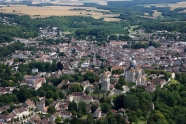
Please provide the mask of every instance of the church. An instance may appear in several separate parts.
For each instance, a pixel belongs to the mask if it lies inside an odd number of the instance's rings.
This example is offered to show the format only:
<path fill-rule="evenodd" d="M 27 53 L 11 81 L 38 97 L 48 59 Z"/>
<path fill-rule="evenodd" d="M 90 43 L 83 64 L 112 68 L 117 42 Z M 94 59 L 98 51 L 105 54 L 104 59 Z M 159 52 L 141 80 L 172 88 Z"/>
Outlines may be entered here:
<path fill-rule="evenodd" d="M 129 83 L 132 82 L 136 83 L 136 85 L 144 85 L 146 84 L 146 80 L 145 73 L 140 67 L 141 66 L 138 66 L 136 61 L 133 55 L 131 62 L 130 60 L 130 66 L 127 68 L 126 69 L 124 73 L 125 79 L 125 81 Z"/>
<path fill-rule="evenodd" d="M 99 82 L 100 85 L 101 83 L 101 90 L 105 91 L 109 91 L 110 89 L 110 79 L 111 73 L 108 71 L 104 72 L 103 74 L 101 74 Z"/>

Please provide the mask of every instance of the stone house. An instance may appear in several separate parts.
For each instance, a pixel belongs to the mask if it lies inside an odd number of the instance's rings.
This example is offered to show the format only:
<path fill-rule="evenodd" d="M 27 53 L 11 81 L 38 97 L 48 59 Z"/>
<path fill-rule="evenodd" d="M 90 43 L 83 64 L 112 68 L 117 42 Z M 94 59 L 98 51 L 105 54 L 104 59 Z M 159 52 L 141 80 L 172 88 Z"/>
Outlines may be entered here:
<path fill-rule="evenodd" d="M 80 92 L 73 92 L 71 95 L 67 96 L 67 100 L 69 101 L 73 101 L 74 100 L 76 102 L 82 101 L 88 103 L 93 102 L 93 98 L 91 96 L 87 95 L 84 94 L 86 93 Z"/>
<path fill-rule="evenodd" d="M 41 111 L 43 111 L 45 107 L 45 101 L 44 97 L 41 101 L 37 102 L 36 103 L 36 108 L 40 110 Z"/>

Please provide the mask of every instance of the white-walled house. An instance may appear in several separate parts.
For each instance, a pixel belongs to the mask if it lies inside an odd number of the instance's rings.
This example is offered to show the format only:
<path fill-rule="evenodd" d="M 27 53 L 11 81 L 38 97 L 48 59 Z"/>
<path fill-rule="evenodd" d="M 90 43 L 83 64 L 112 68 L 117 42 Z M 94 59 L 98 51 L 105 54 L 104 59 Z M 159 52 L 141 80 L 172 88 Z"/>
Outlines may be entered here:
<path fill-rule="evenodd" d="M 72 113 L 67 111 L 63 111 L 62 110 L 61 115 L 64 120 L 68 118 L 69 119 L 71 119 Z"/>
<path fill-rule="evenodd" d="M 19 108 L 17 109 L 18 108 L 15 109 L 10 113 L 7 115 L 0 115 L 0 122 L 10 122 L 15 119 L 19 118 L 20 119 L 24 117 L 22 116 L 28 116 L 29 114 L 29 110 L 25 108 Z"/>
<path fill-rule="evenodd" d="M 100 118 L 101 116 L 101 108 L 97 108 L 95 112 L 94 111 L 93 115 L 95 118 Z"/>
<path fill-rule="evenodd" d="M 13 112 L 15 113 L 17 117 L 22 118 L 23 118 L 23 115 L 26 116 L 30 115 L 29 114 L 29 110 L 25 108 L 20 108 L 18 109 L 14 109 Z"/>
<path fill-rule="evenodd" d="M 71 95 L 67 96 L 67 100 L 69 101 L 73 101 L 74 100 L 76 102 L 82 101 L 88 103 L 93 102 L 93 98 L 91 96 L 87 95 L 86 95 L 82 92 L 73 92 Z"/>

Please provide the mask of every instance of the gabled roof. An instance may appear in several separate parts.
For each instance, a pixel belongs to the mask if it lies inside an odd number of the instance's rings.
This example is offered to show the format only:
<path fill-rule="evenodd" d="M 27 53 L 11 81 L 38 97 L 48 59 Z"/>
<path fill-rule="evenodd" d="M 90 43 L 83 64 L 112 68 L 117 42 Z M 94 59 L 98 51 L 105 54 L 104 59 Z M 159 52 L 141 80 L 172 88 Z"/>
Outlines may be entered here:
<path fill-rule="evenodd" d="M 32 100 L 28 99 L 24 102 L 29 106 L 35 105 L 35 104 Z"/>

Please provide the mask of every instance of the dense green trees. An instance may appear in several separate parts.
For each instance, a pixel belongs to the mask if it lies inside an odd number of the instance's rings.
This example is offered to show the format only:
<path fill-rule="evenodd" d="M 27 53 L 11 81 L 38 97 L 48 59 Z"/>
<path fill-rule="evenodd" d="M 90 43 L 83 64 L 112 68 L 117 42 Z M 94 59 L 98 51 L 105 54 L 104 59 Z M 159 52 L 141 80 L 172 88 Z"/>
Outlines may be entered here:
<path fill-rule="evenodd" d="M 87 120 L 86 124 L 93 124 L 94 123 L 94 119 L 92 114 L 90 112 L 87 117 L 87 118 L 86 122 Z"/>
<path fill-rule="evenodd" d="M 24 86 L 20 87 L 20 88 L 18 91 L 17 89 L 13 90 L 13 94 L 5 94 L 0 96 L 0 106 L 6 105 L 10 103 L 11 102 L 17 102 L 15 103 L 21 102 L 25 102 L 25 100 L 31 98 L 32 100 L 32 98 L 36 100 L 36 101 L 39 100 L 35 97 L 39 96 L 42 97 L 46 95 L 46 105 L 50 105 L 53 101 L 58 99 L 61 98 L 61 99 L 64 98 L 64 93 L 56 88 L 56 87 L 51 85 L 45 84 L 44 83 L 43 87 L 42 87 L 35 91 L 34 89 L 29 89 L 28 87 Z"/>
<path fill-rule="evenodd" d="M 87 114 L 87 106 L 85 102 L 81 101 L 78 103 L 78 114 L 77 115 L 79 118 L 86 114 Z"/>
<path fill-rule="evenodd" d="M 9 14 L 5 14 L 1 13 L 0 16 L 2 17 L 7 16 L 5 17 L 10 17 L 9 21 L 14 22 L 12 23 L 17 23 L 17 26 L 10 26 L 0 25 L 1 29 L 7 28 L 8 29 L 9 27 L 9 30 L 0 30 L 1 34 L 4 35 L 10 35 L 13 37 L 21 37 L 25 38 L 32 37 L 36 37 L 38 34 L 39 27 L 43 27 L 42 28 L 50 26 L 48 30 L 52 30 L 52 27 L 58 27 L 63 31 L 70 31 L 74 32 L 74 30 L 77 37 L 78 38 L 84 38 L 88 35 L 89 35 L 91 40 L 93 38 L 91 37 L 96 37 L 98 39 L 104 39 L 108 36 L 105 34 L 110 33 L 122 33 L 123 31 L 122 26 L 127 24 L 125 23 L 127 22 L 106 22 L 102 20 L 104 19 L 95 19 L 91 17 L 79 16 L 74 16 L 58 17 L 54 16 L 50 17 L 42 18 L 31 19 L 28 15 L 20 16 Z M 7 36 L 2 36 L 2 39 L 7 38 Z M 1 35 L 0 37 L 0 42 L 1 40 Z M 10 19 L 13 18 L 13 20 Z M 104 28 L 104 32 L 103 30 Z"/>
<path fill-rule="evenodd" d="M 93 83 L 98 81 L 99 79 L 99 77 L 93 73 L 91 72 L 87 72 L 84 76 L 84 80 L 89 80 L 90 83 Z"/>
<path fill-rule="evenodd" d="M 22 81 L 23 77 L 24 76 L 20 73 L 13 73 L 13 72 L 10 67 L 10 66 L 2 64 L 0 64 L 0 86 L 3 87 L 12 87 L 18 85 L 18 82 L 21 81 Z"/>
<path fill-rule="evenodd" d="M 51 63 L 47 62 L 31 62 L 27 64 L 19 64 L 18 70 L 20 70 L 18 71 L 26 74 L 31 74 L 31 70 L 34 68 L 37 68 L 39 71 L 44 72 L 53 72 L 57 71 L 57 64 L 55 62 Z"/>
<path fill-rule="evenodd" d="M 17 103 L 18 101 L 18 99 L 16 95 L 14 94 L 4 94 L 0 96 L 0 106 L 4 106 L 11 103 L 12 102 L 13 102 Z"/>
<path fill-rule="evenodd" d="M 109 112 L 111 109 L 111 105 L 107 103 L 103 103 L 99 106 L 101 106 L 101 110 L 105 113 Z"/>
<path fill-rule="evenodd" d="M 127 108 L 131 110 L 137 110 L 137 109 L 139 106 L 139 98 L 134 94 L 129 94 L 125 95 L 121 95 L 117 97 L 115 101 L 115 105 L 116 109 L 123 108 Z"/>
<path fill-rule="evenodd" d="M 87 106 L 85 102 L 81 101 L 80 100 L 77 104 L 75 101 L 73 101 L 69 103 L 68 110 L 72 112 L 75 116 L 76 114 L 78 118 L 80 118 L 84 115 L 87 114 Z"/>
<path fill-rule="evenodd" d="M 85 39 L 88 35 L 90 39 L 93 39 L 96 40 L 92 37 L 96 37 L 94 38 L 99 39 L 106 40 L 109 33 L 106 31 L 99 29 L 93 29 L 89 30 L 85 29 L 80 29 L 82 30 L 77 30 L 76 29 L 75 34 L 78 39 Z"/>
<path fill-rule="evenodd" d="M 47 110 L 48 113 L 52 115 L 53 114 L 57 111 L 56 110 L 54 106 L 49 106 Z"/>
<path fill-rule="evenodd" d="M 186 85 L 186 74 L 184 73 L 179 73 L 181 74 L 176 74 L 176 79 L 181 83 L 184 85 Z"/>
<path fill-rule="evenodd" d="M 69 103 L 68 106 L 68 110 L 73 111 L 77 111 L 77 103 L 74 101 L 73 101 Z"/>
<path fill-rule="evenodd" d="M 30 37 L 32 38 L 38 36 L 38 35 L 37 31 L 28 30 L 26 27 L 16 26 L 9 26 L 1 24 L 0 25 L 0 43 L 6 42 L 10 42 L 14 40 L 13 37 L 14 37 L 30 38 Z"/>
<path fill-rule="evenodd" d="M 68 89 L 72 92 L 82 92 L 83 90 L 83 86 L 80 84 L 75 84 Z"/>
<path fill-rule="evenodd" d="M 185 103 L 185 94 L 184 96 L 185 90 L 185 86 L 183 85 L 182 85 L 171 84 L 164 87 L 166 88 L 154 90 L 156 91 L 152 93 L 145 92 L 143 88 L 136 88 L 132 90 L 129 91 L 131 92 L 124 95 L 121 95 L 115 98 L 114 101 L 114 105 L 116 109 L 123 108 L 125 108 L 130 122 L 134 122 L 138 120 L 140 118 L 142 118 L 142 120 L 147 120 L 147 124 L 163 123 L 167 124 L 171 123 L 172 124 L 177 123 L 181 123 L 185 122 L 185 114 L 186 108 L 184 107 Z M 181 117 L 181 120 L 177 119 Z M 136 117 L 133 116 L 135 115 Z"/>
<path fill-rule="evenodd" d="M 147 32 L 152 32 L 154 30 L 166 30 L 170 32 L 174 32 L 177 31 L 182 33 L 186 33 L 186 29 L 185 31 L 186 27 L 186 23 L 184 22 L 173 22 L 165 23 L 151 22 L 146 22 L 148 23 L 144 23 L 140 26 L 144 28 L 145 28 Z"/>
<path fill-rule="evenodd" d="M 16 51 L 14 50 L 24 50 L 25 48 L 24 49 L 24 44 L 16 42 L 14 43 L 4 47 L 0 47 L 0 58 L 5 57 L 8 55 L 9 55 L 14 52 Z"/>
<path fill-rule="evenodd" d="M 126 83 L 126 82 L 123 76 L 120 76 L 118 82 L 115 86 L 115 88 L 119 90 L 123 90 L 122 86 L 127 84 Z"/>

